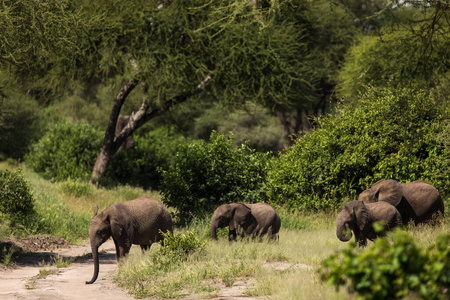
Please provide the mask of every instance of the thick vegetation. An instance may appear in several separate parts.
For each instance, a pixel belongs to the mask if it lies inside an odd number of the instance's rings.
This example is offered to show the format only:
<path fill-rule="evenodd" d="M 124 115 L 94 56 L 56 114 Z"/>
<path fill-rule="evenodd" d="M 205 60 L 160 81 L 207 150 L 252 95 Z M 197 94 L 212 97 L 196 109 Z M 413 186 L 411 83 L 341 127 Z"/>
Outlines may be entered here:
<path fill-rule="evenodd" d="M 374 245 L 361 253 L 357 253 L 354 243 L 338 254 L 333 255 L 323 261 L 322 278 L 339 289 L 342 285 L 347 287 L 350 292 L 356 293 L 362 299 L 404 299 L 408 297 L 418 297 L 422 299 L 444 299 L 445 295 L 449 296 L 450 276 L 450 234 L 438 236 L 434 244 L 426 249 L 417 244 L 413 238 L 405 232 L 397 231 L 390 239 L 377 239 Z"/>
<path fill-rule="evenodd" d="M 256 152 L 244 144 L 239 147 L 234 147 L 231 136 L 226 136 L 213 132 L 209 142 L 201 141 L 181 146 L 176 155 L 174 164 L 162 173 L 163 179 L 160 189 L 165 202 L 176 209 L 177 222 L 185 223 L 195 217 L 210 213 L 218 205 L 229 202 L 256 202 L 261 200 L 261 191 L 266 178 L 266 174 L 269 168 L 269 162 L 268 155 Z"/>
<path fill-rule="evenodd" d="M 75 122 L 63 121 L 58 123 L 52 128 L 33 146 L 31 151 L 27 158 L 27 162 L 35 171 L 41 173 L 46 179 L 64 180 L 70 178 L 75 178 L 86 179 L 90 178 L 95 159 L 101 146 L 102 139 L 102 133 L 86 122 Z"/>
<path fill-rule="evenodd" d="M 352 199 L 371 184 L 382 178 L 392 178 L 404 182 L 421 179 L 431 182 L 445 197 L 447 193 L 448 181 L 447 174 L 450 158 L 448 139 L 450 135 L 448 123 L 450 115 L 443 102 L 432 93 L 420 90 L 400 89 L 395 90 L 380 88 L 371 90 L 361 98 L 358 107 L 344 106 L 337 109 L 336 115 L 318 119 L 318 129 L 301 137 L 291 149 L 276 159 L 269 173 L 268 184 L 269 198 L 279 204 L 318 210 L 330 208 L 336 209 L 347 199 Z"/>
<path fill-rule="evenodd" d="M 35 202 L 31 189 L 19 170 L 18 172 L 7 170 L 2 170 L 0 173 L 0 223 L 10 219 L 13 222 L 13 226 L 18 224 L 14 224 L 16 222 L 27 225 L 32 221 L 36 213 L 34 208 Z"/>

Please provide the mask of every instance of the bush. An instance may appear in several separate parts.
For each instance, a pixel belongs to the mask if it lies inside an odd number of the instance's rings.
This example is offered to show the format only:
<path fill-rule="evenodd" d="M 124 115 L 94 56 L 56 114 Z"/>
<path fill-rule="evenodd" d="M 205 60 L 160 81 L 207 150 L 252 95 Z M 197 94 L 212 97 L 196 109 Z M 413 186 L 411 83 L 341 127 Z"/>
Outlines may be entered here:
<path fill-rule="evenodd" d="M 174 233 L 176 234 L 170 232 L 162 233 L 164 240 L 161 247 L 159 251 L 161 255 L 167 255 L 171 254 L 177 257 L 185 257 L 191 253 L 198 251 L 204 251 L 206 243 L 207 242 L 201 241 L 197 238 L 197 234 L 192 231 L 188 231 L 185 233 Z"/>
<path fill-rule="evenodd" d="M 34 171 L 43 175 L 45 179 L 65 180 L 69 178 L 87 180 L 89 179 L 94 165 L 101 148 L 103 137 L 103 133 L 84 122 L 73 123 L 68 121 L 63 121 L 58 123 L 45 134 L 37 143 L 32 146 L 32 150 L 26 159 L 27 164 L 32 167 Z"/>
<path fill-rule="evenodd" d="M 186 139 L 180 135 L 172 134 L 171 129 L 162 127 L 151 131 L 142 136 L 136 136 L 135 139 L 136 146 L 132 149 L 126 149 L 115 154 L 108 165 L 107 170 L 100 183 L 104 185 L 109 184 L 105 181 L 110 181 L 113 183 L 117 183 L 143 187 L 145 189 L 158 189 L 161 179 L 161 175 L 158 169 L 167 170 L 169 166 L 173 164 L 176 151 L 179 145 L 187 143 Z"/>
<path fill-rule="evenodd" d="M 163 178 L 160 191 L 163 197 L 164 202 L 177 209 L 175 214 L 179 223 L 183 224 L 195 217 L 201 217 L 206 213 L 210 212 L 219 205 L 228 202 L 260 202 L 264 196 L 263 185 L 265 181 L 269 165 L 268 155 L 259 153 L 251 149 L 245 144 L 234 148 L 232 134 L 228 137 L 212 132 L 209 143 L 202 141 L 181 146 L 175 157 L 175 164 L 170 166 L 168 170 L 162 172 Z"/>
<path fill-rule="evenodd" d="M 0 173 L 0 219 L 5 218 L 12 221 L 11 225 L 15 225 L 16 222 L 26 225 L 30 224 L 33 220 L 33 216 L 35 215 L 34 204 L 34 198 L 27 183 L 24 179 L 20 171 L 16 172 L 6 170 L 2 170 Z"/>
<path fill-rule="evenodd" d="M 359 193 L 373 183 L 383 178 L 392 178 L 404 183 L 420 179 L 428 181 L 438 189 L 444 197 L 447 192 L 450 151 L 448 137 L 450 137 L 449 114 L 432 94 L 419 90 L 402 89 L 395 91 L 382 88 L 370 90 L 361 101 L 359 107 L 341 107 L 335 116 L 330 116 L 318 120 L 318 129 L 298 139 L 295 145 L 276 160 L 268 176 L 268 193 L 270 198 L 279 204 L 316 210 L 323 209 L 336 209 L 347 199 L 355 199 Z"/>
<path fill-rule="evenodd" d="M 321 278 L 338 289 L 342 286 L 346 286 L 350 292 L 356 292 L 361 299 L 403 299 L 414 294 L 423 299 L 444 299 L 445 295 L 449 296 L 450 276 L 450 235 L 442 235 L 437 238 L 435 245 L 425 250 L 416 245 L 413 238 L 401 231 L 396 231 L 390 240 L 386 238 L 377 239 L 372 247 L 366 249 L 359 254 L 354 242 L 341 252 L 331 256 L 324 261 L 320 270 Z"/>

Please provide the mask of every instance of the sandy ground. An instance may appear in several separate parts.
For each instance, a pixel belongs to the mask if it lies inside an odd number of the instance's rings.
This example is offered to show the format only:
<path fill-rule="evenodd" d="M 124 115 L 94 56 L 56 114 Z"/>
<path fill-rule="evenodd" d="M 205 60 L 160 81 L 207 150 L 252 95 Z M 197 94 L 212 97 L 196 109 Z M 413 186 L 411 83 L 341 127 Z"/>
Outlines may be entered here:
<path fill-rule="evenodd" d="M 88 259 L 82 262 L 76 262 L 65 268 L 59 268 L 58 273 L 39 279 L 37 277 L 41 268 L 36 261 L 39 261 L 39 255 L 35 258 L 35 262 L 20 264 L 13 267 L 0 270 L 0 299 L 28 299 L 32 300 L 37 299 L 107 299 L 111 300 L 120 299 L 134 299 L 112 282 L 111 278 L 116 269 L 115 252 L 113 241 L 109 240 L 100 247 L 100 272 L 99 277 L 95 283 L 87 286 L 84 282 L 91 279 L 93 272 L 93 264 L 92 259 Z M 76 257 L 90 252 L 90 248 L 88 244 L 80 246 L 72 246 L 68 248 L 57 249 L 50 252 L 42 253 L 42 257 L 58 254 L 65 257 Z"/>
<path fill-rule="evenodd" d="M 0 300 L 6 300 L 25 299 L 29 300 L 44 299 L 62 299 L 66 300 L 83 299 L 106 299 L 110 300 L 135 299 L 131 296 L 127 295 L 126 291 L 115 285 L 112 280 L 113 275 L 117 268 L 113 241 L 110 239 L 100 247 L 100 270 L 98 280 L 93 284 L 86 285 L 85 282 L 91 279 L 93 272 L 93 259 L 78 260 L 67 267 L 57 269 L 57 274 L 49 275 L 44 278 L 38 278 L 40 267 L 38 263 L 44 259 L 48 259 L 52 256 L 58 255 L 75 258 L 91 252 L 88 243 L 78 246 L 72 246 L 65 248 L 54 249 L 46 252 L 33 252 L 30 261 L 19 263 L 11 267 L 0 269 Z M 265 297 L 249 297 L 244 295 L 249 285 L 254 284 L 250 281 L 237 280 L 232 287 L 219 286 L 218 296 L 210 299 L 255 300 L 265 299 Z M 191 295 L 183 299 L 205 299 L 203 295 Z"/>

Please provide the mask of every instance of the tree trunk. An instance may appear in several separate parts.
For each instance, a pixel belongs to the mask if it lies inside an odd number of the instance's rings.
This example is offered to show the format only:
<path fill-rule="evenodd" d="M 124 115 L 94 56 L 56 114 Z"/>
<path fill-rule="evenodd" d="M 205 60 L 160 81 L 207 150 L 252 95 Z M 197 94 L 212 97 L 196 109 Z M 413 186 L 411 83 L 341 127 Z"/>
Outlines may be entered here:
<path fill-rule="evenodd" d="M 128 124 L 124 127 L 119 135 L 115 139 L 115 131 L 121 107 L 129 94 L 135 87 L 139 83 L 135 80 L 131 80 L 126 84 L 122 88 L 115 100 L 106 131 L 101 152 L 100 153 L 94 166 L 90 182 L 93 184 L 97 184 L 105 172 L 108 164 L 111 158 L 131 135 L 139 128 L 152 119 L 163 114 L 176 104 L 184 102 L 191 97 L 200 93 L 208 86 L 212 78 L 209 73 L 202 82 L 192 91 L 180 94 L 165 102 L 159 107 L 148 112 L 149 106 L 147 90 L 147 86 L 144 82 L 140 84 L 144 94 L 144 100 L 139 110 L 131 115 Z"/>

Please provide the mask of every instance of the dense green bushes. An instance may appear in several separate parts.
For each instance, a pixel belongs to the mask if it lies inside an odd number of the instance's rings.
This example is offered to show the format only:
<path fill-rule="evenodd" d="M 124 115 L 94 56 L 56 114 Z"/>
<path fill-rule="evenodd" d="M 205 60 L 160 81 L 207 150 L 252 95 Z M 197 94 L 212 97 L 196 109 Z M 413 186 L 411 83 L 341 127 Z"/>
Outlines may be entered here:
<path fill-rule="evenodd" d="M 391 240 L 386 238 L 376 240 L 373 246 L 359 253 L 354 242 L 346 249 L 324 260 L 321 271 L 322 279 L 327 281 L 338 289 L 342 286 L 346 286 L 350 292 L 356 292 L 361 299 L 403 299 L 410 296 L 418 296 L 422 299 L 448 299 L 444 296 L 449 296 L 450 276 L 450 235 L 443 235 L 438 237 L 435 244 L 427 249 L 423 249 L 417 245 L 412 237 L 401 231 L 396 231 Z"/>
<path fill-rule="evenodd" d="M 161 175 L 157 168 L 165 170 L 174 162 L 176 150 L 180 144 L 185 144 L 189 141 L 182 136 L 177 134 L 173 134 L 170 128 L 161 127 L 147 133 L 143 136 L 135 136 L 135 140 L 136 146 L 132 149 L 126 149 L 115 154 L 108 165 L 106 174 L 100 183 L 105 184 L 111 183 L 112 184 L 127 184 L 135 186 L 140 186 L 146 189 L 150 188 L 156 190 L 160 185 Z"/>
<path fill-rule="evenodd" d="M 419 90 L 400 89 L 394 91 L 382 88 L 370 90 L 361 100 L 358 107 L 347 106 L 339 108 L 336 116 L 317 120 L 320 128 L 300 138 L 294 146 L 276 160 L 269 174 L 268 187 L 270 199 L 280 204 L 311 209 L 337 208 L 346 199 L 353 199 L 360 192 L 372 183 L 383 178 L 391 178 L 404 182 L 420 179 L 426 180 L 433 184 L 442 194 L 446 194 L 449 181 L 447 175 L 450 158 L 450 132 L 448 113 L 432 94 Z"/>
<path fill-rule="evenodd" d="M 165 203 L 177 209 L 176 214 L 177 222 L 184 223 L 194 217 L 211 211 L 218 205 L 229 202 L 256 202 L 261 201 L 262 191 L 269 165 L 269 159 L 267 154 L 262 154 L 250 149 L 246 144 L 237 147 L 233 147 L 232 136 L 227 137 L 213 132 L 209 142 L 201 141 L 182 146 L 176 155 L 175 164 L 169 167 L 168 171 L 163 171 L 161 190 Z"/>
<path fill-rule="evenodd" d="M 7 170 L 2 170 L 0 173 L 0 220 L 5 219 L 12 221 L 11 225 L 15 225 L 16 222 L 26 225 L 30 223 L 35 215 L 34 204 L 34 198 L 27 183 L 24 179 L 20 171 L 16 172 Z"/>
<path fill-rule="evenodd" d="M 70 178 L 77 178 L 85 180 L 89 179 L 96 159 L 100 151 L 104 134 L 84 121 L 75 123 L 64 121 L 58 123 L 45 134 L 37 143 L 33 145 L 31 151 L 26 160 L 28 165 L 32 167 L 34 171 L 41 174 L 47 179 L 64 180 Z"/>

